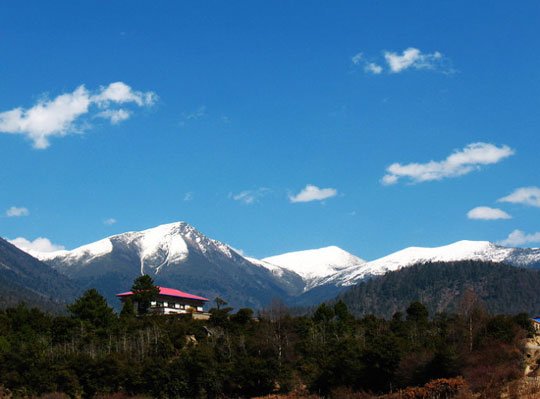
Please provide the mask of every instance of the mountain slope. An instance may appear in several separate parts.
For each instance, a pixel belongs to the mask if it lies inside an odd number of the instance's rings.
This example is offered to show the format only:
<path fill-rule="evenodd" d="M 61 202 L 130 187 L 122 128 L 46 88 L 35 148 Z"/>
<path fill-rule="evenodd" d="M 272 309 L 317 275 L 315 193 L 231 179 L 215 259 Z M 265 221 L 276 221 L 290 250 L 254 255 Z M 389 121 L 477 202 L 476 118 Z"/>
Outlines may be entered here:
<path fill-rule="evenodd" d="M 225 299 L 233 306 L 247 306 L 259 308 L 267 304 L 274 298 L 287 298 L 302 291 L 303 283 L 300 277 L 278 267 L 273 272 L 257 262 L 253 262 L 245 258 L 225 244 L 207 237 L 185 222 L 178 222 L 164 225 L 138 232 L 130 232 L 109 237 L 94 243 L 69 251 L 60 251 L 46 254 L 35 253 L 33 254 L 60 272 L 74 279 L 85 287 L 95 287 L 102 291 L 112 304 L 117 304 L 115 294 L 129 288 L 135 278 L 143 273 L 151 275 L 157 284 L 178 288 L 210 298 L 221 297 Z"/>
<path fill-rule="evenodd" d="M 70 251 L 60 251 L 49 253 L 31 253 L 63 274 L 75 280 L 85 288 L 95 287 L 102 291 L 113 305 L 119 305 L 114 295 L 129 288 L 135 278 L 143 273 L 151 275 L 158 284 L 180 288 L 209 298 L 222 297 L 232 305 L 259 308 L 278 298 L 292 305 L 312 305 L 336 296 L 344 288 L 377 276 L 419 263 L 476 260 L 492 262 L 502 262 L 518 267 L 540 268 L 540 249 L 507 248 L 483 241 L 461 241 L 445 246 L 433 248 L 410 247 L 376 260 L 367 262 L 335 246 L 288 253 L 259 260 L 243 256 L 225 244 L 205 236 L 187 223 L 179 222 L 163 225 L 142 231 L 129 232 L 112 236 Z"/>
<path fill-rule="evenodd" d="M 73 301 L 81 291 L 78 286 L 69 279 L 5 240 L 0 238 L 0 307 L 6 307 L 13 306 L 22 301 L 29 305 L 38 307 L 47 310 L 62 311 L 66 303 Z"/>
<path fill-rule="evenodd" d="M 337 273 L 353 268 L 365 263 L 363 259 L 357 257 L 335 246 L 330 246 L 323 248 L 286 253 L 281 255 L 265 258 L 263 261 L 272 265 L 276 265 L 300 275 L 306 283 L 305 291 L 324 284 L 328 278 L 333 276 Z"/>
<path fill-rule="evenodd" d="M 359 316 L 369 314 L 390 317 L 397 311 L 403 312 L 411 302 L 419 300 L 428 307 L 432 315 L 438 312 L 459 312 L 465 290 L 473 290 L 489 312 L 497 313 L 512 313 L 527 312 L 531 315 L 540 314 L 540 270 L 520 268 L 498 263 L 477 261 L 458 261 L 456 262 L 436 262 L 415 265 L 374 278 L 352 287 L 339 296 L 348 306 L 353 313 Z"/>
<path fill-rule="evenodd" d="M 468 241 L 464 240 L 444 246 L 432 248 L 410 247 L 381 258 L 363 264 L 358 267 L 346 269 L 336 274 L 329 282 L 338 285 L 353 285 L 366 279 L 420 263 L 433 262 L 447 262 L 469 260 L 503 263 L 513 266 L 531 268 L 540 268 L 540 248 L 512 248 L 500 246 L 486 241 Z"/>

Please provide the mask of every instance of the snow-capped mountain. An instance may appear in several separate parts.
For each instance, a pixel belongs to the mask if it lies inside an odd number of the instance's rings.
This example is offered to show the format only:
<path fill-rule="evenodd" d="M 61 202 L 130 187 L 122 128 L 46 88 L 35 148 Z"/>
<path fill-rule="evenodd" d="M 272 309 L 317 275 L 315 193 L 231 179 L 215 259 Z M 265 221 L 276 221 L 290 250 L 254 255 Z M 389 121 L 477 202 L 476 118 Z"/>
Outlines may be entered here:
<path fill-rule="evenodd" d="M 350 268 L 336 274 L 330 282 L 339 285 L 352 285 L 364 280 L 419 263 L 438 262 L 447 262 L 465 260 L 475 260 L 502 263 L 517 267 L 540 268 L 540 248 L 509 248 L 485 241 L 471 241 L 463 240 L 444 246 L 431 248 L 417 247 L 410 247 L 381 258 L 363 264 L 356 268 Z"/>
<path fill-rule="evenodd" d="M 58 271 L 88 287 L 97 287 L 114 303 L 114 294 L 130 287 L 133 279 L 142 274 L 150 274 L 158 284 L 174 286 L 211 298 L 218 296 L 225 297 L 232 305 L 258 307 L 266 305 L 273 297 L 289 301 L 317 287 L 326 285 L 328 279 L 345 270 L 357 267 L 365 261 L 335 246 L 312 250 L 289 253 L 261 260 L 243 256 L 226 244 L 209 238 L 184 221 L 162 225 L 142 231 L 136 231 L 115 235 L 74 249 L 45 253 L 31 251 L 32 255 L 50 265 Z M 328 299 L 338 292 L 338 284 L 330 284 L 331 289 L 316 298 Z"/>
<path fill-rule="evenodd" d="M 276 266 L 273 272 L 258 262 L 252 262 L 224 243 L 209 238 L 185 222 L 176 222 L 137 232 L 129 232 L 112 236 L 70 251 L 60 251 L 49 253 L 32 253 L 32 255 L 50 265 L 57 270 L 87 287 L 96 287 L 102 291 L 112 303 L 116 303 L 115 294 L 129 288 L 136 277 L 142 274 L 150 274 L 159 285 L 176 287 L 210 298 L 218 296 L 225 298 L 232 306 L 249 306 L 258 308 L 270 302 L 272 298 L 287 298 L 302 292 L 304 284 L 300 276 Z"/>
<path fill-rule="evenodd" d="M 262 259 L 264 267 L 271 268 L 277 266 L 296 273 L 302 277 L 306 284 L 304 291 L 307 291 L 315 287 L 325 284 L 329 278 L 345 270 L 356 269 L 366 261 L 349 253 L 338 247 L 334 246 L 324 247 L 325 248 L 292 252 Z"/>
<path fill-rule="evenodd" d="M 229 258 L 240 255 L 228 246 L 218 241 L 208 238 L 187 223 L 181 222 L 162 225 L 139 232 L 129 232 L 109 237 L 87 245 L 68 251 L 64 250 L 46 253 L 30 252 L 38 259 L 56 264 L 56 268 L 63 270 L 67 274 L 71 274 L 78 268 L 83 268 L 94 260 L 109 254 L 116 248 L 122 246 L 128 248 L 139 257 L 140 274 L 150 273 L 158 274 L 163 267 L 180 264 L 187 259 L 191 250 L 203 254 L 220 255 Z"/>
<path fill-rule="evenodd" d="M 105 294 L 112 303 L 116 303 L 115 294 L 129 288 L 136 277 L 142 274 L 150 274 L 159 285 L 176 287 L 210 298 L 218 296 L 227 299 L 232 306 L 248 306 L 258 308 L 266 305 L 276 297 L 292 304 L 311 305 L 332 298 L 348 286 L 356 284 L 364 280 L 419 263 L 477 260 L 504 263 L 514 266 L 540 269 L 540 249 L 509 248 L 482 241 L 461 241 L 437 248 L 410 247 L 381 258 L 368 262 L 335 246 L 294 252 L 266 258 L 261 260 L 245 257 L 226 244 L 209 238 L 185 222 L 176 222 L 144 230 L 115 235 L 69 251 L 64 250 L 48 253 L 30 252 L 36 257 L 84 287 L 96 287 Z"/>

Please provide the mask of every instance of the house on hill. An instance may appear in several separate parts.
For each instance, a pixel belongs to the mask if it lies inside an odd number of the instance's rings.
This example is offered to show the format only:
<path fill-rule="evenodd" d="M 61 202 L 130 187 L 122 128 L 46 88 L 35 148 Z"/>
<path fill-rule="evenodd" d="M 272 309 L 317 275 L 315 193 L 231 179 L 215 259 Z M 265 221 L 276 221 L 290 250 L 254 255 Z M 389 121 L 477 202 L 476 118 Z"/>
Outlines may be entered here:
<path fill-rule="evenodd" d="M 209 301 L 207 298 L 191 294 L 175 289 L 163 287 L 159 287 L 159 293 L 157 297 L 154 301 L 151 301 L 149 311 L 152 314 L 167 315 L 174 315 L 191 314 L 194 319 L 208 319 L 210 314 L 204 311 L 204 304 Z M 124 303 L 128 297 L 129 298 L 133 296 L 133 292 L 132 291 L 122 293 L 115 295 Z M 134 300 L 134 307 L 138 309 L 137 303 Z"/>

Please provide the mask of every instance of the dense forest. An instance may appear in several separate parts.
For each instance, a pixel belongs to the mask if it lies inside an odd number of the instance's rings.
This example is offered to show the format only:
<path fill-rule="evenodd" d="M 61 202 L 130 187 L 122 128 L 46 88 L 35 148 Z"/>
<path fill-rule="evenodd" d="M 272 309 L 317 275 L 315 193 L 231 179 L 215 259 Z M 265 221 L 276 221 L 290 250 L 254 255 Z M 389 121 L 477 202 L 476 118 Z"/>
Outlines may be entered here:
<path fill-rule="evenodd" d="M 222 300 L 216 301 L 218 307 L 211 309 L 211 320 L 199 321 L 177 316 L 135 316 L 132 303 L 128 301 L 119 315 L 115 314 L 101 295 L 92 288 L 71 304 L 66 315 L 53 315 L 22 305 L 0 311 L 0 396 L 29 397 L 56 392 L 55 397 L 126 397 L 131 396 L 165 398 L 196 397 L 253 397 L 276 393 L 299 393 L 338 398 L 349 397 L 367 398 L 399 392 L 407 387 L 425 387 L 417 389 L 433 389 L 449 398 L 458 393 L 463 399 L 470 391 L 491 399 L 506 383 L 523 375 L 523 338 L 533 333 L 527 314 L 490 316 L 472 292 L 463 297 L 463 308 L 460 314 L 430 314 L 421 302 L 412 302 L 403 313 L 396 313 L 389 320 L 370 316 L 355 318 L 341 300 L 332 305 L 322 304 L 310 316 L 292 317 L 285 306 L 277 302 L 255 316 L 249 308 L 233 312 Z"/>
<path fill-rule="evenodd" d="M 411 266 L 359 284 L 344 292 L 339 298 L 347 304 L 351 312 L 357 316 L 372 314 L 388 318 L 398 311 L 403 312 L 411 301 L 420 301 L 427 306 L 431 314 L 443 312 L 459 312 L 463 295 L 469 290 L 473 290 L 490 313 L 512 313 L 526 312 L 532 315 L 540 314 L 540 271 L 510 266 L 498 263 L 475 261 L 459 261 L 457 262 L 436 262 Z"/>

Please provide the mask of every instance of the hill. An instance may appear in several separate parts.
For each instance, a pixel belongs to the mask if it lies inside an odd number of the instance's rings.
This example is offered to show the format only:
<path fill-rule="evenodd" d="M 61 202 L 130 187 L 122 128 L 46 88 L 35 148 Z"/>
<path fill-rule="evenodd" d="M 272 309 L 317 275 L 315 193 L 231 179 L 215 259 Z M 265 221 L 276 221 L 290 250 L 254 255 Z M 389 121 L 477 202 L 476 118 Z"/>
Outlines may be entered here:
<path fill-rule="evenodd" d="M 34 258 L 5 240 L 0 238 L 0 309 L 13 306 L 20 302 L 24 302 L 31 306 L 35 306 L 45 310 L 56 311 L 62 311 L 67 303 L 73 300 L 80 292 L 78 286 L 71 280 L 44 263 Z"/>
<path fill-rule="evenodd" d="M 526 312 L 532 315 L 540 312 L 540 271 L 510 266 L 499 263 L 467 260 L 452 262 L 438 262 L 419 264 L 388 273 L 384 275 L 361 283 L 340 294 L 338 298 L 343 300 L 355 315 L 375 314 L 379 316 L 390 317 L 396 312 L 403 312 L 412 301 L 419 301 L 427 306 L 431 315 L 440 312 L 459 312 L 464 293 L 471 289 L 483 303 L 486 309 L 493 313 L 515 313 Z"/>

